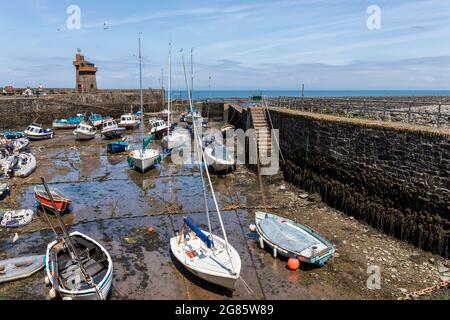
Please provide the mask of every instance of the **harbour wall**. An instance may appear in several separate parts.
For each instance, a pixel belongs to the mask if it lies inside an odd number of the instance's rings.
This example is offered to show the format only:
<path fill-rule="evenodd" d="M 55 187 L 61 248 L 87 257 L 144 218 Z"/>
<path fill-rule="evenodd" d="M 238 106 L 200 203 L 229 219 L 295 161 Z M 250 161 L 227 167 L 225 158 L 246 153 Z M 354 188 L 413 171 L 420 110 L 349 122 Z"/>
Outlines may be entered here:
<path fill-rule="evenodd" d="M 270 114 L 274 128 L 280 130 L 280 146 L 286 162 L 282 165 L 285 179 L 311 193 L 318 193 L 327 204 L 374 227 L 387 234 L 426 250 L 450 258 L 450 134 L 448 130 L 363 119 L 349 119 L 298 111 L 283 111 L 271 109 Z M 229 120 L 239 128 L 247 129 L 249 122 L 249 113 L 244 109 L 228 112 L 235 117 Z"/>
<path fill-rule="evenodd" d="M 100 90 L 96 93 L 84 94 L 77 93 L 73 90 L 62 93 L 51 94 L 47 96 L 33 97 L 4 97 L 0 98 L 0 128 L 7 129 L 24 127 L 35 121 L 47 125 L 51 124 L 54 119 L 65 118 L 74 116 L 78 113 L 98 113 L 118 118 L 123 114 L 130 111 L 131 104 L 135 112 L 139 111 L 140 101 L 140 92 L 137 90 Z M 162 110 L 163 92 L 160 90 L 144 90 L 144 106 L 145 112 L 158 112 Z"/>

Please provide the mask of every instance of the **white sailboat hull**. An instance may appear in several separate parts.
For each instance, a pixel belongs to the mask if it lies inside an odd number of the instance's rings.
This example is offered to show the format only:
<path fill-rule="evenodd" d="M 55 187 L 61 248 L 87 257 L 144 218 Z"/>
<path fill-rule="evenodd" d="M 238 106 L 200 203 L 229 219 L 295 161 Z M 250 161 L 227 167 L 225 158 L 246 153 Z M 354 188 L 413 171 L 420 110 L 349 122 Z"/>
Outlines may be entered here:
<path fill-rule="evenodd" d="M 74 133 L 75 136 L 77 141 L 82 141 L 91 140 L 95 138 L 96 134 L 96 132 L 92 133 L 88 133 L 75 130 Z"/>
<path fill-rule="evenodd" d="M 154 166 L 160 158 L 160 153 L 156 150 L 150 149 L 146 149 L 148 150 L 136 150 L 132 152 L 131 151 L 130 158 L 132 159 L 134 167 L 139 171 L 143 173 L 144 173 Z"/>
<path fill-rule="evenodd" d="M 235 290 L 236 283 L 240 276 L 241 264 L 241 260 L 236 250 L 230 245 L 228 245 L 229 254 L 227 253 L 225 241 L 219 237 L 214 235 L 213 238 L 216 249 L 216 253 L 200 259 L 191 259 L 186 254 L 186 248 L 183 243 L 179 245 L 180 236 L 176 236 L 170 240 L 171 251 L 176 259 L 189 271 L 193 274 L 206 281 L 231 290 Z M 189 241 L 189 245 L 196 250 L 201 250 L 206 248 L 206 246 L 199 238 Z M 208 232 L 202 231 L 205 235 L 209 236 Z"/>
<path fill-rule="evenodd" d="M 230 156 L 230 154 L 227 155 L 227 159 L 220 158 L 213 155 L 213 146 L 208 146 L 204 151 L 205 157 L 205 161 L 207 165 L 212 167 L 216 172 L 226 172 L 230 171 L 234 169 L 235 163 L 234 159 Z"/>
<path fill-rule="evenodd" d="M 184 146 L 190 141 L 190 137 L 188 134 L 178 133 L 176 131 L 171 134 L 163 138 L 164 148 L 167 150 L 171 150 L 180 148 Z"/>

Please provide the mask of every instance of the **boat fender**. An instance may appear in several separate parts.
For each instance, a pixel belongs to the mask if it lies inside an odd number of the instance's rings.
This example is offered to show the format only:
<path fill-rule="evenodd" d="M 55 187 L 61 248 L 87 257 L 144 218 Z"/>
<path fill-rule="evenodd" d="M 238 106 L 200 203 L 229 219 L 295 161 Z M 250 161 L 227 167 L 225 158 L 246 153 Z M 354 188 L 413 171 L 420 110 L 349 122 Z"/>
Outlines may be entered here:
<path fill-rule="evenodd" d="M 256 225 L 252 224 L 249 226 L 249 230 L 252 232 L 256 232 L 257 230 L 257 229 Z"/>
<path fill-rule="evenodd" d="M 276 258 L 277 258 L 277 250 L 275 247 L 273 250 L 273 257 Z"/>
<path fill-rule="evenodd" d="M 48 277 L 49 276 L 45 276 L 45 280 L 44 278 L 45 284 L 46 286 L 50 286 L 50 281 Z"/>
<path fill-rule="evenodd" d="M 55 299 L 56 297 L 56 291 L 53 287 L 52 290 L 51 288 L 49 292 L 49 296 L 51 299 Z"/>
<path fill-rule="evenodd" d="M 294 258 L 290 258 L 288 261 L 288 266 L 289 270 L 293 271 L 297 271 L 300 267 L 300 261 L 298 259 Z"/>

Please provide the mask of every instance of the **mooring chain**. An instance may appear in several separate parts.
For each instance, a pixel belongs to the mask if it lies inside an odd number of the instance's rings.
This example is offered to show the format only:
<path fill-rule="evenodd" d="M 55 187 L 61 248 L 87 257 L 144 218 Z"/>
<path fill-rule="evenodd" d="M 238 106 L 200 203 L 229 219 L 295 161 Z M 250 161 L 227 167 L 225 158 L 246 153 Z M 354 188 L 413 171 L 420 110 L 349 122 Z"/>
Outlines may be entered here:
<path fill-rule="evenodd" d="M 418 298 L 422 296 L 428 295 L 438 290 L 448 288 L 450 285 L 450 280 L 448 281 L 444 281 L 439 284 L 417 291 L 410 293 L 405 296 L 398 299 L 399 300 L 410 300 Z"/>

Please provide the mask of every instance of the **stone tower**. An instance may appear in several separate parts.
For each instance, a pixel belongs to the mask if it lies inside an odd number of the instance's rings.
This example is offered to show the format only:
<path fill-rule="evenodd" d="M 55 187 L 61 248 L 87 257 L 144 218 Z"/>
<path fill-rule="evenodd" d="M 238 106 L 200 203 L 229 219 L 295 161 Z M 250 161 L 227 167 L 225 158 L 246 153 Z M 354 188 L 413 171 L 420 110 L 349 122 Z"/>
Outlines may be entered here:
<path fill-rule="evenodd" d="M 79 50 L 76 56 L 75 60 L 73 63 L 76 69 L 76 87 L 79 93 L 92 93 L 97 91 L 97 86 L 96 75 L 97 69 L 94 64 L 86 60 Z"/>

